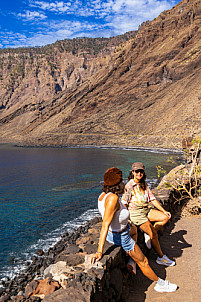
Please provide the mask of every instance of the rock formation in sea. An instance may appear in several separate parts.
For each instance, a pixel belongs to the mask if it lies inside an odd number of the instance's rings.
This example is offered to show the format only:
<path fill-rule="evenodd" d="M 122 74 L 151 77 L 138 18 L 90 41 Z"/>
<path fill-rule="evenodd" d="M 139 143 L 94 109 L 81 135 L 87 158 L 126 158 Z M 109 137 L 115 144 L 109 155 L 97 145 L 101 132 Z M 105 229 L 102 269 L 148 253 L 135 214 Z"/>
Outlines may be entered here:
<path fill-rule="evenodd" d="M 61 41 L 51 45 L 36 49 L 0 50 L 0 79 L 1 83 L 0 96 L 0 132 L 1 142 L 10 142 L 25 145 L 96 145 L 147 146 L 176 148 L 180 146 L 180 142 L 183 137 L 194 135 L 200 138 L 201 134 L 201 97 L 200 93 L 201 45 L 201 0 L 183 0 L 170 10 L 162 12 L 159 16 L 152 21 L 144 22 L 136 33 L 128 33 L 126 37 L 112 40 L 90 39 L 75 39 L 71 41 Z"/>

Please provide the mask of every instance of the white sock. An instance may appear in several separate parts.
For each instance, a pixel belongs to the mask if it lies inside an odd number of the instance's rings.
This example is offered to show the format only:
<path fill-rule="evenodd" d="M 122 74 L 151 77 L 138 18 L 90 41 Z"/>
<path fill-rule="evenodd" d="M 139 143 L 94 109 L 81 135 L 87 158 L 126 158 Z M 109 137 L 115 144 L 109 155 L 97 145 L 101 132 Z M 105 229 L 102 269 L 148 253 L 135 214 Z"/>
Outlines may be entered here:
<path fill-rule="evenodd" d="M 165 280 L 164 280 L 160 278 L 159 279 L 159 280 L 155 282 L 160 286 L 163 286 L 165 284 Z"/>

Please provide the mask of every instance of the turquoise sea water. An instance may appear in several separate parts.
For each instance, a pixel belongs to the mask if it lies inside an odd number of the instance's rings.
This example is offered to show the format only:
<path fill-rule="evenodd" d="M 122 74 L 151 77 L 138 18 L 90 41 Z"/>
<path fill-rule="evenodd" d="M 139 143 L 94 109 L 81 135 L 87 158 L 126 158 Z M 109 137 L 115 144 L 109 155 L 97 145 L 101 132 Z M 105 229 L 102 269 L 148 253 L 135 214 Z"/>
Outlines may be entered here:
<path fill-rule="evenodd" d="M 33 254 L 39 249 L 46 250 L 60 239 L 60 235 L 66 231 L 72 231 L 93 217 L 98 215 L 97 206 L 97 198 L 101 191 L 103 175 L 106 169 L 113 166 L 120 168 L 123 172 L 124 179 L 126 180 L 133 161 L 141 161 L 145 164 L 148 182 L 153 185 L 157 180 L 157 173 L 156 166 L 161 165 L 168 171 L 183 161 L 182 154 L 163 151 L 153 151 L 104 148 L 20 148 L 3 145 L 0 148 L 0 165 L 1 169 L 0 180 L 0 278 L 6 276 L 12 277 L 24 267 L 25 260 L 30 259 Z M 174 162 L 167 161 L 171 157 Z"/>

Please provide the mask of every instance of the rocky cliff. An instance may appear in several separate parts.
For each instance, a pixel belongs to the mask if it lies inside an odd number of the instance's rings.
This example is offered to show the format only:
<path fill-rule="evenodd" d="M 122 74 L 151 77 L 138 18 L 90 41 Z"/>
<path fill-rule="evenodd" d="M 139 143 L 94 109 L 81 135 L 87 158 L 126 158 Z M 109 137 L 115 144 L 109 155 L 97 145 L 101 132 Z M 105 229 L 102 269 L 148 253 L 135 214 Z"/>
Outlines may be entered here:
<path fill-rule="evenodd" d="M 130 39 L 119 44 L 102 47 L 99 40 L 91 39 L 91 43 L 99 45 L 100 49 L 94 52 L 90 52 L 83 47 L 76 47 L 77 40 L 71 41 L 67 48 L 65 41 L 31 51 L 21 49 L 13 51 L 7 50 L 1 52 L 1 81 L 0 128 L 1 142 L 13 142 L 22 144 L 51 145 L 83 144 L 136 146 L 137 145 L 175 148 L 184 136 L 192 135 L 201 136 L 201 83 L 200 79 L 201 57 L 201 0 L 183 0 L 169 11 L 165 11 L 152 21 L 143 23 L 136 34 L 130 35 Z M 7 67 L 2 63 L 6 60 Z"/>

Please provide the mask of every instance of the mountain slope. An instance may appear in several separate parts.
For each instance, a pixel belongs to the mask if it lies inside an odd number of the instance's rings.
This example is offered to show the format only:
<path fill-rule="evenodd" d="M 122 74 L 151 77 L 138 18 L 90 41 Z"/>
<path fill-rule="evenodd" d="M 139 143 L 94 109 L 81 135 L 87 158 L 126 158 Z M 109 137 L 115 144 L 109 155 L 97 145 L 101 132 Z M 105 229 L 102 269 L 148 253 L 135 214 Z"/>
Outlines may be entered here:
<path fill-rule="evenodd" d="M 130 37 L 135 36 L 136 32 L 130 32 L 123 35 L 111 38 L 83 38 L 70 40 L 58 41 L 56 43 L 40 48 L 30 48 L 4 49 L 0 50 L 0 117 L 6 116 L 18 109 L 24 105 L 32 105 L 34 111 L 35 107 L 40 111 L 44 107 L 44 103 L 48 102 L 50 98 L 55 96 L 60 92 L 65 90 L 69 91 L 77 87 L 92 75 L 96 73 L 103 65 L 107 63 L 107 57 L 122 43 L 128 40 Z"/>
<path fill-rule="evenodd" d="M 0 133 L 3 141 L 18 142 L 25 144 L 48 145 L 84 144 L 109 145 L 120 145 L 133 146 L 137 145 L 161 147 L 179 147 L 182 137 L 194 134 L 201 137 L 201 83 L 200 79 L 201 65 L 201 1 L 184 0 L 170 10 L 162 13 L 155 20 L 142 24 L 136 36 L 123 44 L 112 53 L 104 58 L 95 58 L 99 65 L 95 73 L 89 73 L 84 82 L 56 94 L 48 97 L 41 101 L 39 109 L 30 97 L 30 103 L 22 103 L 22 91 L 16 104 L 6 110 L 2 109 L 0 117 Z"/>

